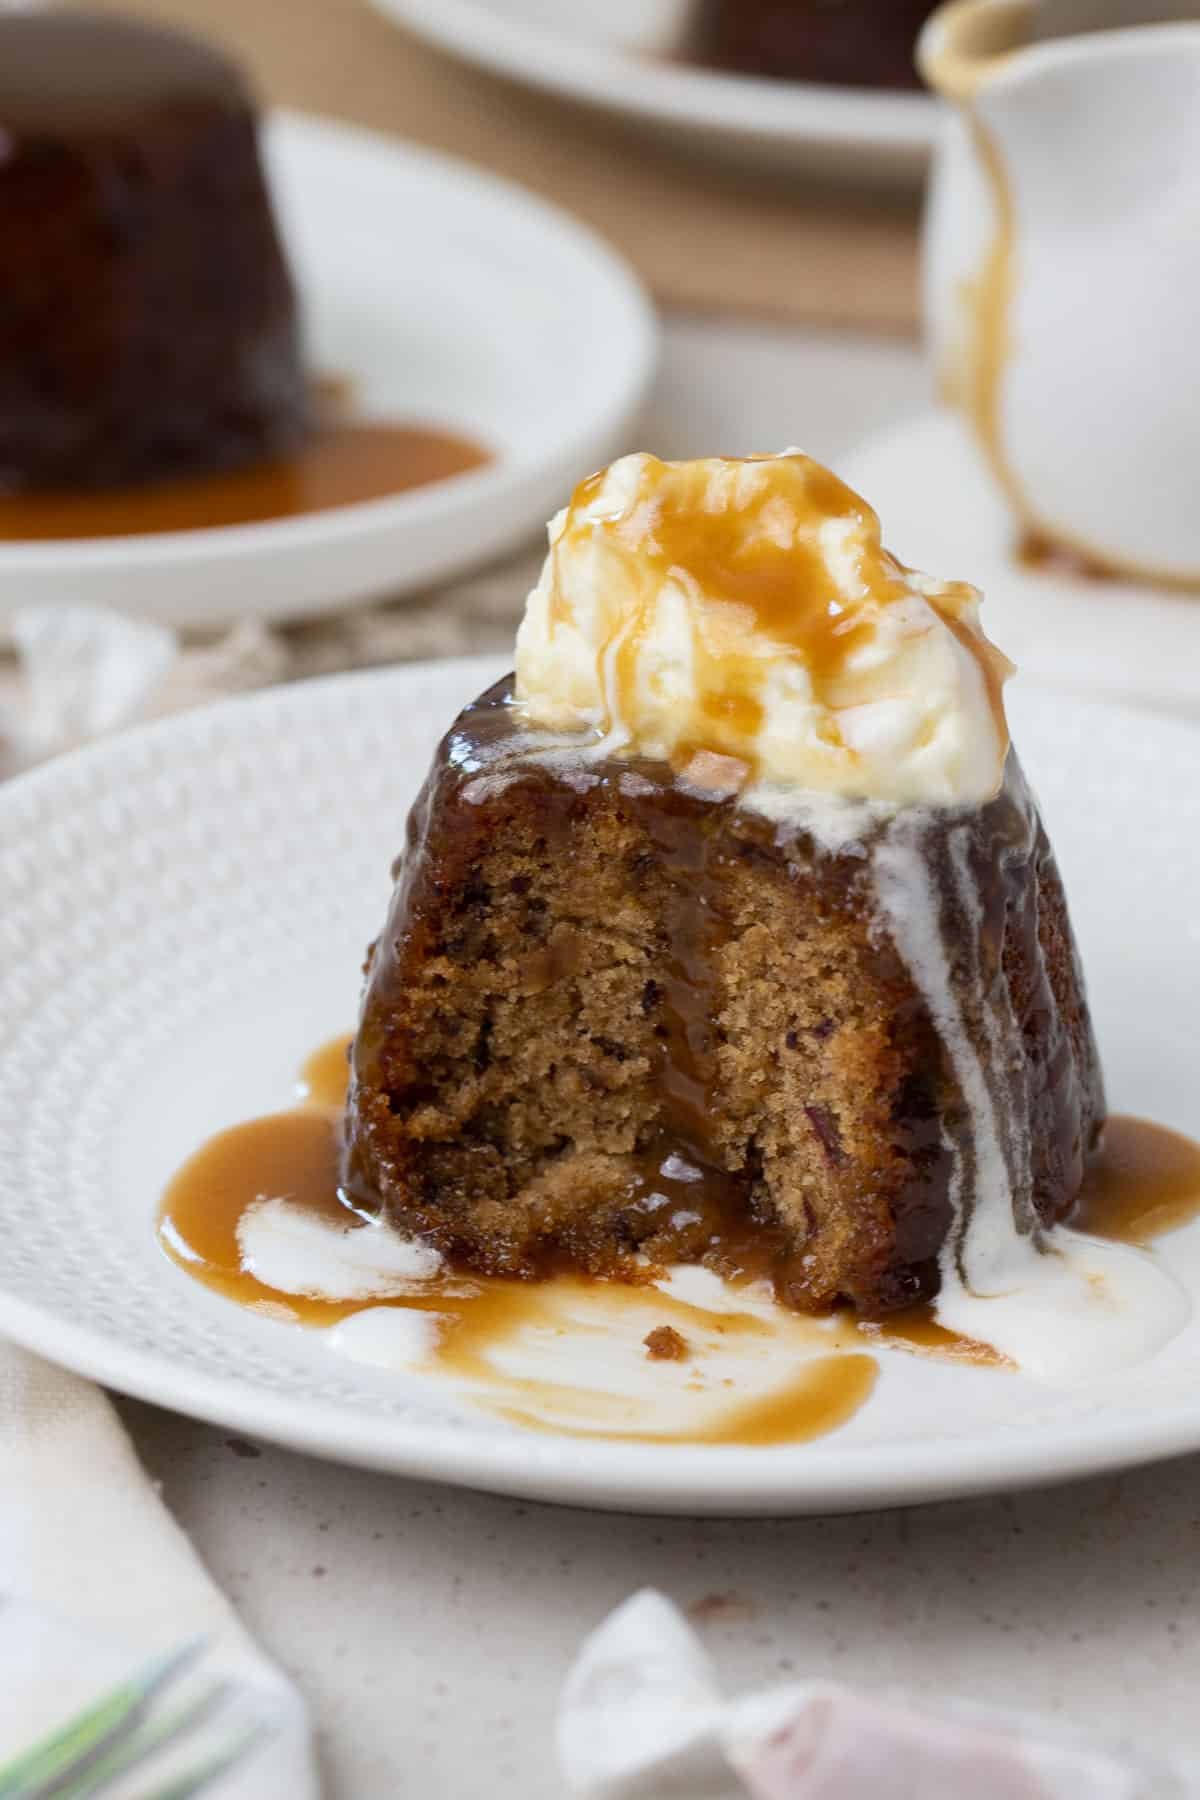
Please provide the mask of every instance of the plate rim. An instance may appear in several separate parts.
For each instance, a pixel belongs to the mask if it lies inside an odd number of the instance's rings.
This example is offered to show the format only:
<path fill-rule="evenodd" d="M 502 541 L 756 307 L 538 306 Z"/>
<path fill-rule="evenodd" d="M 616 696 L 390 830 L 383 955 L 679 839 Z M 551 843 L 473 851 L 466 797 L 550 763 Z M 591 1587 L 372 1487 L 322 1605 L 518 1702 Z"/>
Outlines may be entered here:
<path fill-rule="evenodd" d="M 936 97 L 926 92 L 861 89 L 845 85 L 764 79 L 631 56 L 604 45 L 581 45 L 535 24 L 500 17 L 482 0 L 367 0 L 387 22 L 400 25 L 479 68 L 596 108 L 634 115 L 646 122 L 717 131 L 778 146 L 802 146 L 925 157 L 935 144 L 940 108 Z"/>
<path fill-rule="evenodd" d="M 188 1371 L 183 1385 L 168 1363 L 0 1292 L 0 1331 L 19 1346 L 120 1394 L 327 1461 L 473 1490 L 598 1510 L 709 1516 L 786 1517 L 879 1510 L 1059 1485 L 1130 1467 L 1141 1467 L 1200 1450 L 1200 1410 L 1163 1413 L 1148 1426 L 1134 1419 L 1115 1432 L 1102 1421 L 1044 1425 L 1021 1432 L 1017 1456 L 1005 1431 L 925 1444 L 917 1464 L 903 1446 L 776 1446 L 763 1449 L 693 1445 L 661 1446 L 527 1432 L 472 1432 L 469 1426 L 403 1424 L 320 1400 L 287 1398 L 229 1379 Z"/>
<path fill-rule="evenodd" d="M 471 161 L 391 134 L 322 114 L 285 107 L 269 107 L 260 116 L 259 126 L 266 159 L 321 146 L 422 172 L 535 222 L 596 280 L 601 299 L 614 318 L 623 310 L 624 365 L 601 406 L 581 425 L 563 426 L 550 450 L 505 453 L 490 464 L 426 486 L 289 519 L 120 536 L 0 542 L 0 579 L 80 575 L 132 566 L 139 574 L 203 560 L 217 567 L 252 553 L 294 552 L 383 530 L 403 529 L 406 518 L 450 515 L 501 499 L 506 491 L 544 480 L 550 466 L 580 459 L 593 442 L 611 442 L 644 402 L 658 365 L 662 336 L 657 312 L 647 287 L 631 264 L 602 234 L 554 202 Z M 537 528 L 523 517 L 510 535 L 515 542 Z M 465 557 L 455 566 L 466 570 L 481 559 Z M 0 615 L 15 609 L 0 595 Z M 486 545 L 481 556 L 489 560 L 497 551 Z"/>
<path fill-rule="evenodd" d="M 884 1508 L 1057 1484 L 1127 1466 L 1139 1466 L 1200 1449 L 1200 1404 L 1168 1404 L 1152 1415 L 1105 1412 L 924 1442 L 916 1459 L 906 1444 L 839 1444 L 836 1435 L 813 1443 L 764 1449 L 695 1445 L 666 1446 L 403 1420 L 311 1397 L 292 1397 L 242 1380 L 177 1366 L 166 1350 L 144 1350 L 7 1290 L 0 1272 L 0 1332 L 28 1350 L 114 1389 L 180 1413 L 326 1459 L 485 1491 L 607 1510 L 778 1517 Z M 0 787 L 0 825 L 28 816 L 28 799 L 36 790 L 75 785 L 80 772 L 180 735 L 202 735 L 211 717 L 258 712 L 303 716 L 314 694 L 415 687 L 452 671 L 463 692 L 494 677 L 503 658 L 436 658 L 379 670 L 341 673 L 217 701 L 75 750 Z M 1070 709 L 1101 722 L 1117 713 L 1200 765 L 1200 734 L 1186 723 L 1040 685 L 1027 695 L 1032 705 Z M 0 1175 L 0 1203 L 17 1204 Z"/>

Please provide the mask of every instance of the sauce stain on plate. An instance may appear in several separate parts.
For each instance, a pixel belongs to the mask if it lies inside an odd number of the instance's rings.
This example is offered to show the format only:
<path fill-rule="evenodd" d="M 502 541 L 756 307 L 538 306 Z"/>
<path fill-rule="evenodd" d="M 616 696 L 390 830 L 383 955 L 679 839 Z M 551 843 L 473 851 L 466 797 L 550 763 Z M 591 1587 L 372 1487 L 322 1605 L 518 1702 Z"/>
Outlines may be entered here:
<path fill-rule="evenodd" d="M 0 542 L 68 540 L 147 535 L 278 521 L 384 498 L 479 468 L 492 460 L 488 450 L 466 438 L 425 426 L 336 420 L 319 425 L 307 443 L 289 456 L 243 469 L 112 491 L 27 491 L 0 495 Z"/>
<path fill-rule="evenodd" d="M 177 1266 L 223 1296 L 286 1324 L 327 1330 L 332 1344 L 361 1361 L 404 1366 L 454 1381 L 455 1389 L 526 1429 L 647 1443 L 764 1446 L 804 1442 L 836 1430 L 866 1404 L 879 1374 L 874 1350 L 899 1350 L 948 1362 L 1011 1368 L 997 1351 L 944 1329 L 926 1307 L 879 1322 L 791 1314 L 750 1285 L 738 1286 L 696 1267 L 638 1285 L 566 1274 L 532 1283 L 452 1269 L 429 1250 L 350 1208 L 340 1188 L 341 1126 L 348 1077 L 347 1038 L 341 1035 L 315 1051 L 301 1067 L 294 1107 L 233 1126 L 209 1139 L 176 1174 L 164 1195 L 158 1223 L 159 1244 Z M 1142 1245 L 1200 1213 L 1200 1144 L 1146 1121 L 1115 1117 L 1087 1179 L 1077 1225 L 1093 1234 Z M 658 1359 L 646 1343 L 666 1330 L 683 1343 L 684 1353 Z"/>
<path fill-rule="evenodd" d="M 1107 1120 L 1102 1151 L 1086 1171 L 1078 1209 L 1071 1224 L 1087 1234 L 1142 1246 L 1189 1223 L 1200 1213 L 1200 1145 L 1182 1134 L 1141 1119 L 1117 1115 Z"/>
<path fill-rule="evenodd" d="M 991 1346 L 953 1331 L 937 1322 L 932 1304 L 924 1304 L 877 1321 L 863 1320 L 856 1327 L 868 1341 L 885 1348 L 897 1349 L 946 1361 L 969 1363 L 980 1366 L 1012 1367 L 1010 1360 Z"/>
<path fill-rule="evenodd" d="M 295 1090 L 297 1100 L 341 1112 L 345 1105 L 348 1091 L 350 1038 L 340 1034 L 312 1052 L 301 1066 Z"/>
<path fill-rule="evenodd" d="M 340 1297 L 273 1286 L 255 1249 L 254 1219 L 265 1208 L 284 1208 L 290 1225 L 314 1230 L 311 1244 L 339 1263 L 338 1281 L 362 1241 L 366 1267 L 380 1226 L 350 1211 L 339 1191 L 340 1121 L 347 1079 L 346 1038 L 338 1037 L 309 1056 L 296 1083 L 300 1105 L 233 1126 L 207 1141 L 173 1178 L 164 1198 L 157 1228 L 161 1247 L 187 1273 L 233 1301 L 290 1325 L 330 1329 L 354 1320 L 366 1325 L 387 1310 L 424 1316 L 428 1328 L 416 1366 L 451 1379 L 501 1416 L 528 1428 L 644 1442 L 761 1445 L 800 1442 L 833 1430 L 856 1413 L 876 1384 L 878 1365 L 848 1321 L 783 1315 L 770 1302 L 743 1297 L 704 1271 L 695 1271 L 707 1303 L 648 1282 L 639 1286 L 566 1275 L 534 1283 L 439 1270 L 390 1270 L 365 1291 Z M 647 1355 L 645 1338 L 666 1325 L 684 1340 L 688 1354 L 664 1363 Z M 594 1385 L 588 1371 L 612 1360 L 618 1387 Z"/>

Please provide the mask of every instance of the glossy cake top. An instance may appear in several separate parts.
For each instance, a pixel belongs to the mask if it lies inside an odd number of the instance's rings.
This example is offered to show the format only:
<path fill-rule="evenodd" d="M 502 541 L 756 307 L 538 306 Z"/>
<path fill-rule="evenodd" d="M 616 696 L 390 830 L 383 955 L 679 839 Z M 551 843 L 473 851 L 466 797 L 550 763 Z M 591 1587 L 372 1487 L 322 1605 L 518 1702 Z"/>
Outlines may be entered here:
<path fill-rule="evenodd" d="M 606 755 L 644 755 L 707 774 L 712 756 L 741 764 L 743 780 L 757 786 L 898 803 L 978 804 L 999 790 L 1008 743 L 1001 691 L 1011 666 L 981 632 L 978 593 L 964 582 L 938 582 L 906 568 L 883 547 L 877 514 L 830 471 L 798 452 L 778 456 L 668 463 L 647 454 L 628 456 L 583 483 L 550 526 L 550 550 L 517 639 L 517 702 L 532 727 L 593 734 Z"/>
<path fill-rule="evenodd" d="M 186 34 L 160 29 L 126 18 L 37 10 L 0 13 L 0 132 L 27 137 L 108 129 L 125 124 L 148 108 L 199 100 L 230 106 L 247 104 L 246 91 L 233 64 L 218 52 Z"/>

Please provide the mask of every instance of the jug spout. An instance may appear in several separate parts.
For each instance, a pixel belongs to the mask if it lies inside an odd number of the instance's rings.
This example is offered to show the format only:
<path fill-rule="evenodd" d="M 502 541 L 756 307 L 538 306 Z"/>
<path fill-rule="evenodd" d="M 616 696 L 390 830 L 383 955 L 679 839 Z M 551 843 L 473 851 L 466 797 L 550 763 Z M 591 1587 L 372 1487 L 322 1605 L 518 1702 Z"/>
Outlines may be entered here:
<path fill-rule="evenodd" d="M 952 0 L 929 17 L 917 45 L 917 63 L 924 78 L 932 89 L 953 101 L 969 101 L 986 81 L 1019 51 L 1032 45 L 1145 26 L 1195 21 L 1200 13 L 1196 0 Z"/>
<path fill-rule="evenodd" d="M 968 103 L 991 74 L 1032 39 L 1035 8 L 1033 0 L 955 0 L 937 10 L 926 23 L 917 43 L 917 64 L 929 87 L 950 100 Z"/>

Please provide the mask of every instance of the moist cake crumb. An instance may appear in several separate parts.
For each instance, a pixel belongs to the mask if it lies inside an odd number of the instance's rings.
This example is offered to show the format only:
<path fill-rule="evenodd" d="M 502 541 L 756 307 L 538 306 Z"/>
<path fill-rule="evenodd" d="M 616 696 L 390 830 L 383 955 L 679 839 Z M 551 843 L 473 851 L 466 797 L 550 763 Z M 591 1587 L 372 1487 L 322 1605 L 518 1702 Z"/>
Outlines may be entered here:
<path fill-rule="evenodd" d="M 528 1279 L 566 1268 L 643 1283 L 674 1263 L 702 1263 L 722 1276 L 766 1278 L 783 1304 L 818 1314 L 845 1303 L 874 1318 L 936 1295 L 943 1245 L 969 1212 L 975 1143 L 972 1109 L 939 1025 L 877 906 L 870 840 L 833 851 L 730 800 L 682 788 L 668 765 L 637 757 L 547 763 L 522 740 L 507 680 L 484 696 L 450 729 L 411 817 L 390 916 L 370 956 L 347 1115 L 346 1187 L 357 1204 L 424 1238 L 459 1266 Z M 948 945 L 961 1021 L 1011 1122 L 1014 1225 L 1026 1232 L 1068 1216 L 1103 1121 L 1103 1094 L 1083 986 L 1055 860 L 1014 755 L 1001 791 L 984 805 L 930 813 L 921 851 L 939 941 Z"/>
<path fill-rule="evenodd" d="M 652 1360 L 685 1360 L 688 1354 L 688 1346 L 687 1341 L 678 1330 L 669 1325 L 665 1324 L 652 1329 L 643 1340 L 648 1356 Z"/>

